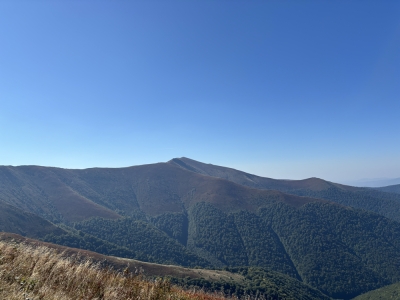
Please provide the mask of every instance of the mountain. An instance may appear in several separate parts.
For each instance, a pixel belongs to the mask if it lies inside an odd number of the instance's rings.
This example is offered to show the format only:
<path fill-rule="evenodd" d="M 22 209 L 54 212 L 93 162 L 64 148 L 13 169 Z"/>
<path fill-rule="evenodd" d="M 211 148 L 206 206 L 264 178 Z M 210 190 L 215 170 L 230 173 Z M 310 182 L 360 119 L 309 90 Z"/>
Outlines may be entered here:
<path fill-rule="evenodd" d="M 146 215 L 155 216 L 164 213 L 183 213 L 191 206 L 198 202 L 206 201 L 225 211 L 232 211 L 240 209 L 253 211 L 266 202 L 275 201 L 282 201 L 296 206 L 312 201 L 318 200 L 305 197 L 295 197 L 275 191 L 264 191 L 245 187 L 226 180 L 202 176 L 167 163 L 156 164 L 116 169 L 99 168 L 80 170 L 72 170 L 34 166 L 12 167 L 0 167 L 0 200 L 53 221 L 71 223 L 98 217 L 109 219 L 116 219 L 141 213 Z"/>
<path fill-rule="evenodd" d="M 395 193 L 400 194 L 400 184 L 396 184 L 398 185 L 392 185 L 378 188 L 374 188 L 377 190 L 390 193 Z"/>
<path fill-rule="evenodd" d="M 397 195 L 383 192 L 340 185 L 314 178 L 301 181 L 285 181 L 259 177 L 231 169 L 199 163 L 186 159 L 175 159 L 169 162 L 115 169 L 97 168 L 81 170 L 71 170 L 33 166 L 15 167 L 0 167 L 0 200 L 57 224 L 67 233 L 49 234 L 40 238 L 45 241 L 94 251 L 105 254 L 133 258 L 157 263 L 219 268 L 253 267 L 281 273 L 319 290 L 330 297 L 349 299 L 358 295 L 400 280 L 400 223 L 395 221 Z M 347 202 L 356 207 L 366 206 L 375 211 L 385 212 L 392 220 L 378 214 L 346 206 Z"/>
<path fill-rule="evenodd" d="M 180 167 L 186 170 L 205 175 L 224 179 L 246 186 L 259 189 L 279 190 L 279 191 L 300 196 L 305 196 L 328 200 L 344 205 L 367 210 L 377 213 L 400 222 L 400 195 L 394 194 L 388 189 L 375 189 L 354 187 L 335 183 L 316 178 L 310 178 L 302 180 L 280 180 L 262 177 L 250 174 L 230 168 L 223 167 L 210 164 L 206 164 L 183 157 L 172 159 L 169 163 Z"/>
<path fill-rule="evenodd" d="M 99 216 L 107 218 L 117 218 L 120 216 L 115 212 L 94 202 L 75 191 L 65 184 L 62 180 L 68 180 L 69 171 L 65 170 L 65 177 L 60 178 L 57 174 L 58 169 L 35 166 L 26 166 L 16 167 L 2 166 L 0 169 L 0 199 L 27 211 L 32 212 L 52 221 L 75 221 L 89 218 L 95 216 Z"/>
<path fill-rule="evenodd" d="M 102 255 L 95 252 L 61 246 L 23 237 L 19 235 L 7 233 L 0 233 L 0 250 L 8 246 L 25 245 L 19 249 L 19 251 L 36 249 L 40 247 L 41 249 L 45 248 L 53 250 L 58 254 L 60 259 L 75 257 L 80 261 L 89 260 L 98 266 L 97 269 L 107 270 L 111 267 L 114 271 L 135 274 L 141 274 L 147 278 L 162 277 L 166 277 L 172 282 L 187 288 L 205 289 L 213 292 L 217 290 L 240 296 L 244 296 L 245 294 L 262 295 L 269 298 L 278 299 L 284 299 L 291 298 L 315 300 L 329 300 L 330 298 L 313 288 L 293 278 L 271 271 L 254 268 L 243 268 L 232 270 L 232 272 L 221 270 L 193 269 L 170 265 L 153 264 L 130 259 Z"/>

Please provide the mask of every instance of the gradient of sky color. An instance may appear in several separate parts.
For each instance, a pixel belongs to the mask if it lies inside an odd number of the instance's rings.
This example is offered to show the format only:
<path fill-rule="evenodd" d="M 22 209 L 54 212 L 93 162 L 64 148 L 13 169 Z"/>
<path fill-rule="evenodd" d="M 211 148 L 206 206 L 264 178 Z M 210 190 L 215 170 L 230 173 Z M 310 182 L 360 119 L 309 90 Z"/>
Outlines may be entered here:
<path fill-rule="evenodd" d="M 300 179 L 313 176 L 335 181 L 355 180 L 361 178 L 400 177 L 400 2 L 396 1 L 196 1 L 0 1 L 0 165 L 42 165 L 68 168 L 119 167 L 159 162 L 183 156 L 205 162 L 232 167 L 266 177 Z"/>

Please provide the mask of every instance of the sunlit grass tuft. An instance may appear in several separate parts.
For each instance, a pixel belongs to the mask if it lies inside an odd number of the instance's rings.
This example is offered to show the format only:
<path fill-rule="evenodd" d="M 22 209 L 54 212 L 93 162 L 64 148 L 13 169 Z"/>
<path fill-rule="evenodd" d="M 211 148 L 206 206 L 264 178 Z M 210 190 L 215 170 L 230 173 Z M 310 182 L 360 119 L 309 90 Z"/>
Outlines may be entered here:
<path fill-rule="evenodd" d="M 149 281 L 139 275 L 102 268 L 98 263 L 77 257 L 66 257 L 64 253 L 60 253 L 55 250 L 42 246 L 37 247 L 23 244 L 17 244 L 5 242 L 0 242 L 0 299 L 20 300 L 25 299 L 37 300 L 96 299 L 122 299 L 126 300 L 133 299 L 139 299 L 144 300 L 148 299 L 161 300 L 165 299 L 178 300 L 194 299 L 203 300 L 223 299 L 222 296 L 206 294 L 207 293 L 185 291 L 172 285 L 164 279 L 160 279 Z"/>

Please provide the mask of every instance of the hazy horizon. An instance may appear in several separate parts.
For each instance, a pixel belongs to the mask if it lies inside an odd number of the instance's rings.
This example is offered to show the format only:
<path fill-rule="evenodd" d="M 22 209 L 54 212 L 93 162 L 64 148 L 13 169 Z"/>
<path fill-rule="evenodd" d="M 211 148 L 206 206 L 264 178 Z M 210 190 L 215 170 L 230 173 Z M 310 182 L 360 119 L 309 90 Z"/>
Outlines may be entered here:
<path fill-rule="evenodd" d="M 400 178 L 399 100 L 400 90 L 400 3 L 365 1 L 338 2 L 258 1 L 178 1 L 114 2 L 113 1 L 1 1 L 0 6 L 0 132 L 0 165 L 40 165 L 67 168 L 122 167 L 160 162 L 183 156 L 207 163 L 230 167 L 261 176 L 288 179 L 315 177 L 337 182 L 347 182 L 370 178 Z"/>

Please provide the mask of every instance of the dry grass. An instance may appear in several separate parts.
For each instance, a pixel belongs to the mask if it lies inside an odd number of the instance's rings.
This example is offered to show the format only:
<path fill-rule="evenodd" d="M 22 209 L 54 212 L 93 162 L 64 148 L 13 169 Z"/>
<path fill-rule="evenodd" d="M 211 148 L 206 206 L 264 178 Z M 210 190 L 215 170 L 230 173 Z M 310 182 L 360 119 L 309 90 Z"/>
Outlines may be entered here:
<path fill-rule="evenodd" d="M 166 299 L 187 300 L 191 299 L 202 300 L 212 300 L 223 299 L 222 296 L 205 294 L 207 293 L 186 291 L 170 285 L 167 281 L 160 279 L 153 281 L 147 281 L 139 275 L 123 273 L 101 268 L 99 264 L 77 257 L 66 257 L 65 253 L 60 253 L 53 249 L 42 246 L 37 247 L 29 245 L 12 243 L 0 241 L 0 299 L 20 300 L 29 299 L 42 300 L 91 299 L 121 299 L 125 300 L 132 299 L 148 300 L 153 299 Z"/>

